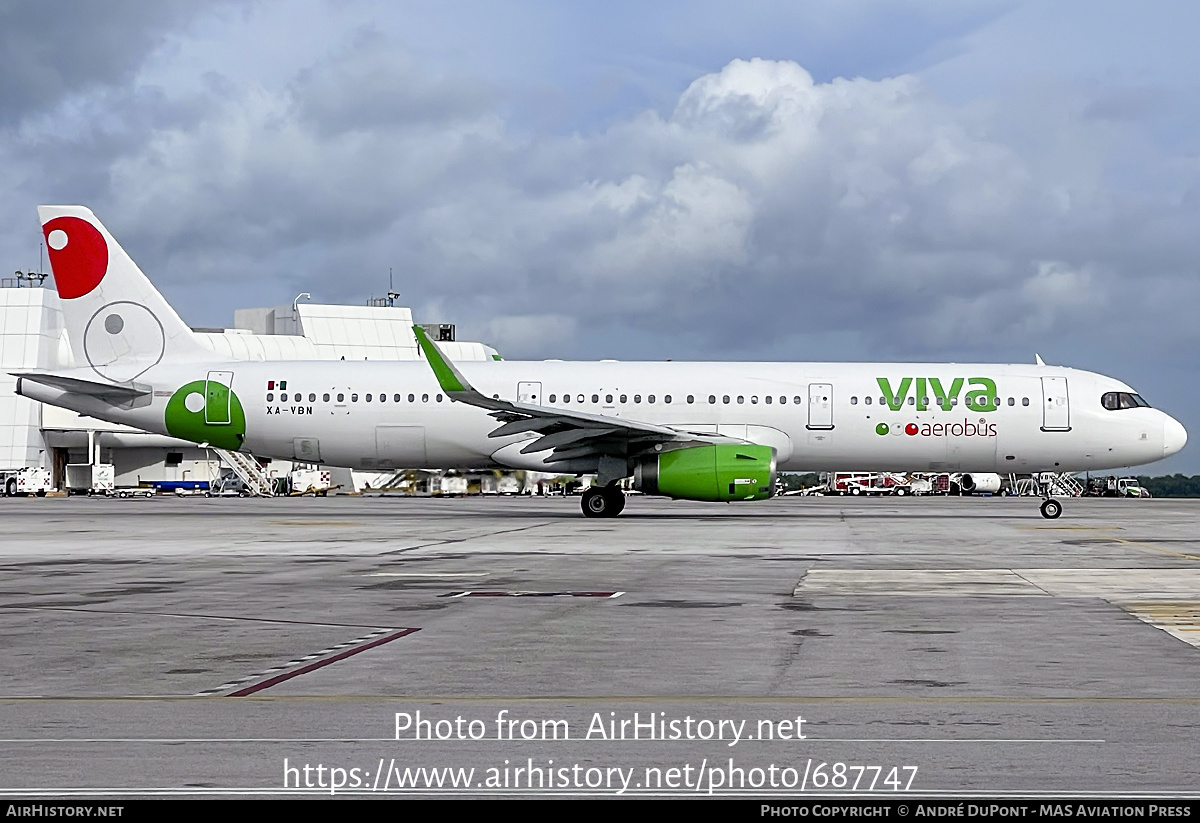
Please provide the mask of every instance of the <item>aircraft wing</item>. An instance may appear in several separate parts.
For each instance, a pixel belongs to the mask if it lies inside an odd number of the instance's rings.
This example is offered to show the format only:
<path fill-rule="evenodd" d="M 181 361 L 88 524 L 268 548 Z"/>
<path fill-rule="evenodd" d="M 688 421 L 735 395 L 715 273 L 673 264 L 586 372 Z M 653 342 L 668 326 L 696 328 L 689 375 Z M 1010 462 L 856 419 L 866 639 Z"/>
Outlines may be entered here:
<path fill-rule="evenodd" d="M 488 435 L 497 438 L 528 432 L 540 434 L 520 450 L 522 454 L 553 450 L 544 463 L 605 455 L 628 456 L 667 443 L 682 445 L 726 443 L 741 443 L 745 441 L 709 432 L 695 432 L 611 416 L 592 414 L 575 410 L 514 402 L 484 395 L 474 388 L 420 326 L 413 326 L 418 344 L 428 360 L 443 391 L 453 400 L 488 410 L 502 424 Z"/>

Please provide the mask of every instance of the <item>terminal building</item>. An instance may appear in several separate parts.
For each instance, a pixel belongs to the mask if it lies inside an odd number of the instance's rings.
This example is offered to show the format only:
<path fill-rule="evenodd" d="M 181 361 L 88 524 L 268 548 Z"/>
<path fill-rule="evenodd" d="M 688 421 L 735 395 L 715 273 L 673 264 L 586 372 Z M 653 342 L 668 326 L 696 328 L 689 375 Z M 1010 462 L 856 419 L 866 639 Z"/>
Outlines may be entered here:
<path fill-rule="evenodd" d="M 51 470 L 55 487 L 63 487 L 67 464 L 112 464 L 116 487 L 135 487 L 149 483 L 208 483 L 223 473 L 222 458 L 210 450 L 185 441 L 104 422 L 16 395 L 13 372 L 69 368 L 74 365 L 57 292 L 42 286 L 43 276 L 25 275 L 0 281 L 0 471 L 33 467 Z M 301 302 L 299 298 L 288 307 L 237 309 L 232 329 L 195 329 L 197 336 L 219 356 L 240 360 L 413 360 L 421 357 L 412 328 L 411 309 L 392 305 L 390 300 L 373 300 L 371 305 L 353 306 Z M 440 324 L 427 327 L 448 355 L 460 361 L 499 360 L 498 352 L 483 343 L 455 341 L 453 324 Z M 346 470 L 340 485 L 379 487 L 386 479 Z M 276 460 L 261 468 L 267 478 L 285 477 L 293 468 L 291 462 Z"/>

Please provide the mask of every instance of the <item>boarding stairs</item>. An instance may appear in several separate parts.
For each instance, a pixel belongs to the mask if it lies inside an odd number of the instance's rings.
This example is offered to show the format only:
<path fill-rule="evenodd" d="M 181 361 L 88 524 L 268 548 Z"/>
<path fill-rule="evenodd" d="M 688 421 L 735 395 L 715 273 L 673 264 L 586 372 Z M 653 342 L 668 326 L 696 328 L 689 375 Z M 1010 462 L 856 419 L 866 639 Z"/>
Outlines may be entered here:
<path fill-rule="evenodd" d="M 1061 473 L 1046 472 L 1040 475 L 1038 479 L 1043 488 L 1047 490 L 1050 496 L 1059 497 L 1078 497 L 1083 495 L 1085 491 L 1084 486 L 1074 474 L 1065 472 Z"/>
<path fill-rule="evenodd" d="M 274 481 L 262 469 L 256 460 L 251 455 L 240 452 L 217 448 L 214 449 L 224 463 L 238 476 L 253 495 L 270 497 L 275 495 Z"/>
<path fill-rule="evenodd" d="M 379 491 L 394 491 L 399 489 L 405 481 L 410 478 L 412 471 L 408 469 L 398 470 L 398 471 L 379 487 Z"/>

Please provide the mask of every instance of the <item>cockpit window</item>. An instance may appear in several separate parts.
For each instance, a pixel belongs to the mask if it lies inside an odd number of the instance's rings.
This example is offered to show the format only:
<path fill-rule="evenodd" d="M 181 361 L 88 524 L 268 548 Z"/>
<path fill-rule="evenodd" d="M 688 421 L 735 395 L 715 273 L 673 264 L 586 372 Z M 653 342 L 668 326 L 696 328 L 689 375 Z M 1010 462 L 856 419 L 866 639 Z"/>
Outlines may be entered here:
<path fill-rule="evenodd" d="M 1101 402 L 1104 409 L 1111 410 L 1119 410 L 1143 407 L 1150 408 L 1149 404 L 1137 394 L 1125 392 L 1109 392 L 1102 395 Z"/>

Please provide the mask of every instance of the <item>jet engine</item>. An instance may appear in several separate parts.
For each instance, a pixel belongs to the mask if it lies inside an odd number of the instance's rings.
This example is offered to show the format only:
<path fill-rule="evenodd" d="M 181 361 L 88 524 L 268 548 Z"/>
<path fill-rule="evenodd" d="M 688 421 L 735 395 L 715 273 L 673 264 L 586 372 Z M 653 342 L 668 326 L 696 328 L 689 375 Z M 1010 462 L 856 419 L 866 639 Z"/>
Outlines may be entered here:
<path fill-rule="evenodd" d="M 719 502 L 764 499 L 774 494 L 777 473 L 775 448 L 750 444 L 718 444 L 685 447 L 638 458 L 634 467 L 633 488 L 644 493 L 682 499 Z"/>
<path fill-rule="evenodd" d="M 1001 486 L 1001 478 L 999 474 L 993 473 L 963 473 L 960 478 L 959 485 L 964 494 L 990 494 L 999 493 Z"/>

